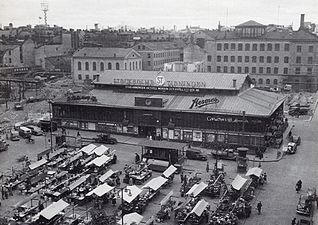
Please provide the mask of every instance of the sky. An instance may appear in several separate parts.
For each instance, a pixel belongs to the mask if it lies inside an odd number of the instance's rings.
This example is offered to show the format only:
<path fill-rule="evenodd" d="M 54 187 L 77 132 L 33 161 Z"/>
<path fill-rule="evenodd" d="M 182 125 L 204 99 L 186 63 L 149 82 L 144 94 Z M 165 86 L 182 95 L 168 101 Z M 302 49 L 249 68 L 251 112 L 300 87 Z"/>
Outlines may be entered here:
<path fill-rule="evenodd" d="M 175 24 L 177 29 L 182 29 L 187 26 L 199 26 L 203 28 L 215 29 L 220 21 L 223 26 L 235 26 L 240 24 L 249 20 L 254 20 L 265 25 L 272 24 L 278 24 L 287 26 L 293 24 L 294 29 L 299 29 L 300 14 L 304 13 L 306 22 L 312 22 L 318 24 L 318 0 L 45 0 L 48 4 L 48 23 L 50 26 L 57 25 L 66 28 L 83 29 L 87 28 L 92 29 L 97 22 L 100 28 L 115 27 L 126 25 L 136 28 L 143 27 L 147 28 L 154 27 L 168 29 L 172 29 Z M 44 0 L 0 0 L 0 23 L 3 27 L 11 22 L 15 26 L 44 24 L 44 18 L 40 3 Z"/>

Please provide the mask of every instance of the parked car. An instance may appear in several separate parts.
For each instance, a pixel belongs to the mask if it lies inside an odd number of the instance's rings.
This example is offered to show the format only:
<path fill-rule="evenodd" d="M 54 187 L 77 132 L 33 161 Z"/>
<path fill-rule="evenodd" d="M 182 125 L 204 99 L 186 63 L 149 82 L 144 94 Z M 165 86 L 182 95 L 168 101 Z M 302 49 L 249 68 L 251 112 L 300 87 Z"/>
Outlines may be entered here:
<path fill-rule="evenodd" d="M 15 111 L 16 110 L 23 110 L 23 104 L 20 102 L 18 102 L 14 104 Z"/>
<path fill-rule="evenodd" d="M 238 154 L 238 153 L 233 150 L 235 149 L 225 149 L 223 150 L 212 150 L 211 153 L 214 158 L 218 157 L 220 159 L 232 160 L 236 160 L 236 158 Z"/>
<path fill-rule="evenodd" d="M 20 140 L 19 133 L 19 132 L 15 130 L 11 130 L 10 133 L 10 140 L 13 141 L 19 141 Z"/>
<path fill-rule="evenodd" d="M 189 159 L 199 160 L 206 161 L 207 159 L 207 154 L 200 149 L 195 148 L 191 147 L 186 150 L 186 157 Z"/>
<path fill-rule="evenodd" d="M 42 132 L 41 128 L 38 127 L 33 125 L 32 125 L 25 126 L 31 130 L 32 135 L 39 136 L 43 135 L 43 130 Z"/>
<path fill-rule="evenodd" d="M 295 154 L 297 150 L 297 144 L 293 142 L 289 142 L 287 148 L 287 153 L 291 154 Z"/>
<path fill-rule="evenodd" d="M 93 139 L 95 140 L 94 141 L 97 143 L 112 144 L 117 144 L 117 142 L 118 142 L 116 138 L 110 136 L 110 134 L 100 134 L 96 136 L 98 137 Z"/>
<path fill-rule="evenodd" d="M 300 136 L 294 135 L 292 135 L 287 139 L 291 142 L 296 143 L 297 146 L 299 146 L 301 142 L 301 140 Z"/>

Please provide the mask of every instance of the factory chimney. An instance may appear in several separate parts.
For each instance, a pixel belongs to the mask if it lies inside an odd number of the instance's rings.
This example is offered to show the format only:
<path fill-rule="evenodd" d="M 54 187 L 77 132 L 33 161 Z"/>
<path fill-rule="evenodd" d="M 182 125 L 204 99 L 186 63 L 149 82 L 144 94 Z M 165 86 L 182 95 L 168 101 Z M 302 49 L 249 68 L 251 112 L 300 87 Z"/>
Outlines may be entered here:
<path fill-rule="evenodd" d="M 304 29 L 304 24 L 305 14 L 301 14 L 300 22 L 300 26 L 299 29 Z"/>

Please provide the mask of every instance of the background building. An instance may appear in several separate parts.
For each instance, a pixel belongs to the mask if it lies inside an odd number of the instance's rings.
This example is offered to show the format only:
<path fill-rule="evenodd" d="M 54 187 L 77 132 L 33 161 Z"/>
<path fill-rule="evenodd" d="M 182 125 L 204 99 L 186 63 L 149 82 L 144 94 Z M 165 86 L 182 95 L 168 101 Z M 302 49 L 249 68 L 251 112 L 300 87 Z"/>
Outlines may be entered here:
<path fill-rule="evenodd" d="M 133 49 L 129 48 L 109 48 L 89 47 L 85 47 L 78 50 L 73 54 L 72 61 L 72 71 L 75 82 L 82 82 L 87 79 L 93 80 L 97 79 L 105 75 L 103 75 L 106 70 L 141 70 L 142 66 L 142 60 L 140 54 Z"/>

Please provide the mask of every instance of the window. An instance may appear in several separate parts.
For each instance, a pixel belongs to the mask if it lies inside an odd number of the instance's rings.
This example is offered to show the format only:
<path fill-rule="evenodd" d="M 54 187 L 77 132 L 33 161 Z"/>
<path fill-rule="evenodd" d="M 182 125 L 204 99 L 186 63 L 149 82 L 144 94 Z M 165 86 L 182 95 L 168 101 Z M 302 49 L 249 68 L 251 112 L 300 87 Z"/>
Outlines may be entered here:
<path fill-rule="evenodd" d="M 88 80 L 89 79 L 89 75 L 87 75 L 89 74 L 85 75 L 85 79 Z"/>
<path fill-rule="evenodd" d="M 82 70 L 81 62 L 78 62 L 78 70 Z"/>
<path fill-rule="evenodd" d="M 211 66 L 208 66 L 207 69 L 208 72 L 212 72 Z"/>
<path fill-rule="evenodd" d="M 245 73 L 249 73 L 249 67 L 245 67 L 244 69 Z"/>
<path fill-rule="evenodd" d="M 296 57 L 296 62 L 297 64 L 301 64 L 301 57 L 299 56 Z"/>
<path fill-rule="evenodd" d="M 250 51 L 250 45 L 251 44 L 247 43 L 245 45 L 245 51 Z"/>
<path fill-rule="evenodd" d="M 82 75 L 80 74 L 78 74 L 78 80 L 82 80 Z"/>
<path fill-rule="evenodd" d="M 271 68 L 269 67 L 266 68 L 266 73 L 269 74 L 271 74 Z"/>
<path fill-rule="evenodd" d="M 257 51 L 257 44 L 253 44 L 252 46 L 252 50 L 255 51 Z"/>
<path fill-rule="evenodd" d="M 278 80 L 276 79 L 274 79 L 273 82 L 274 85 L 277 85 L 278 84 Z"/>
<path fill-rule="evenodd" d="M 265 44 L 263 43 L 261 44 L 260 45 L 260 51 L 265 51 Z"/>
<path fill-rule="evenodd" d="M 286 43 L 284 46 L 284 51 L 289 51 L 290 47 L 290 45 Z"/>
<path fill-rule="evenodd" d="M 225 73 L 229 72 L 227 70 L 227 66 L 224 66 L 223 71 Z"/>
<path fill-rule="evenodd" d="M 10 52 L 8 52 L 11 57 L 12 52 L 11 54 L 11 50 L 8 51 Z"/>
<path fill-rule="evenodd" d="M 280 57 L 276 56 L 274 58 L 274 63 L 279 63 L 279 58 Z"/>
<path fill-rule="evenodd" d="M 231 43 L 231 50 L 235 50 L 236 48 L 236 44 L 235 43 Z"/>
<path fill-rule="evenodd" d="M 272 51 L 272 45 L 273 44 L 269 43 L 267 45 L 267 51 Z"/>
<path fill-rule="evenodd" d="M 267 63 L 271 63 L 272 59 L 271 61 L 271 56 L 267 56 Z"/>
<path fill-rule="evenodd" d="M 307 69 L 307 74 L 312 74 L 312 69 L 313 68 L 309 67 Z"/>
<path fill-rule="evenodd" d="M 298 52 L 301 52 L 302 50 L 302 46 L 299 46 L 299 44 L 296 48 L 297 53 Z"/>
<path fill-rule="evenodd" d="M 263 74 L 263 67 L 259 67 L 259 73 L 262 74 Z"/>
<path fill-rule="evenodd" d="M 125 63 L 125 70 L 127 70 L 127 63 Z"/>
<path fill-rule="evenodd" d="M 104 71 L 104 63 L 102 61 L 100 64 L 100 70 L 103 71 Z"/>
<path fill-rule="evenodd" d="M 264 63 L 264 56 L 260 56 L 259 58 L 259 62 L 262 63 Z"/>
<path fill-rule="evenodd" d="M 212 56 L 210 55 L 207 56 L 207 61 L 210 62 L 212 61 Z"/>
<path fill-rule="evenodd" d="M 87 62 L 85 62 L 85 70 L 89 70 L 89 63 Z"/>
<path fill-rule="evenodd" d="M 235 73 L 235 69 L 234 66 L 230 66 L 232 67 L 230 69 L 231 73 Z"/>
<path fill-rule="evenodd" d="M 274 67 L 274 74 L 278 74 L 278 68 L 276 67 Z"/>
<path fill-rule="evenodd" d="M 288 74 L 288 68 L 284 68 L 283 70 L 283 74 Z"/>
<path fill-rule="evenodd" d="M 242 68 L 241 67 L 237 67 L 237 73 L 242 73 Z"/>
<path fill-rule="evenodd" d="M 217 62 L 221 62 L 221 56 L 217 56 Z"/>
<path fill-rule="evenodd" d="M 252 56 L 252 62 L 255 63 L 257 62 L 257 57 L 256 56 Z"/>
<path fill-rule="evenodd" d="M 145 46 L 143 44 L 142 49 L 145 50 Z"/>
<path fill-rule="evenodd" d="M 135 64 L 136 63 L 132 62 L 133 70 L 135 70 Z"/>
<path fill-rule="evenodd" d="M 235 62 L 235 56 L 231 56 L 230 60 L 231 58 L 231 62 Z"/>
<path fill-rule="evenodd" d="M 219 43 L 217 45 L 217 50 L 220 51 L 222 50 L 222 45 L 223 44 Z"/>
<path fill-rule="evenodd" d="M 242 51 L 243 49 L 243 45 L 244 44 L 240 43 L 238 45 L 238 51 Z"/>
<path fill-rule="evenodd" d="M 276 51 L 280 51 L 280 44 L 275 44 L 275 48 L 274 46 L 275 50 Z"/>
<path fill-rule="evenodd" d="M 96 62 L 93 62 L 93 71 L 96 71 Z"/>
<path fill-rule="evenodd" d="M 249 56 L 245 56 L 245 62 L 249 62 Z"/>
<path fill-rule="evenodd" d="M 284 63 L 289 63 L 289 57 L 284 57 Z"/>
<path fill-rule="evenodd" d="M 224 43 L 224 51 L 228 50 L 229 48 L 229 44 L 228 43 Z"/>
<path fill-rule="evenodd" d="M 132 70 L 131 62 L 129 62 L 129 70 Z"/>
<path fill-rule="evenodd" d="M 300 74 L 300 67 L 296 67 L 295 70 L 295 74 Z"/>
<path fill-rule="evenodd" d="M 120 66 L 118 62 L 116 64 L 116 70 L 117 70 L 121 69 L 119 68 Z"/>
<path fill-rule="evenodd" d="M 256 72 L 256 67 L 252 67 L 252 69 L 251 73 L 255 74 Z"/>
<path fill-rule="evenodd" d="M 238 62 L 242 62 L 242 56 L 238 56 Z"/>
<path fill-rule="evenodd" d="M 148 58 L 151 58 L 151 54 L 149 52 L 147 55 Z"/>
<path fill-rule="evenodd" d="M 112 69 L 112 65 L 109 61 L 108 66 L 108 70 L 111 70 Z"/>
<path fill-rule="evenodd" d="M 313 46 L 309 46 L 308 48 L 308 52 L 313 52 L 314 47 Z"/>
<path fill-rule="evenodd" d="M 151 61 L 149 61 L 147 62 L 148 66 L 151 66 Z"/>
<path fill-rule="evenodd" d="M 313 57 L 308 57 L 308 64 L 313 64 Z"/>
<path fill-rule="evenodd" d="M 224 56 L 224 62 L 228 62 L 228 56 Z"/>
<path fill-rule="evenodd" d="M 266 79 L 266 85 L 269 85 L 270 83 L 270 79 Z"/>
<path fill-rule="evenodd" d="M 258 81 L 259 84 L 263 84 L 263 79 L 261 77 Z"/>
<path fill-rule="evenodd" d="M 217 72 L 221 72 L 221 67 L 219 66 L 217 66 Z"/>

